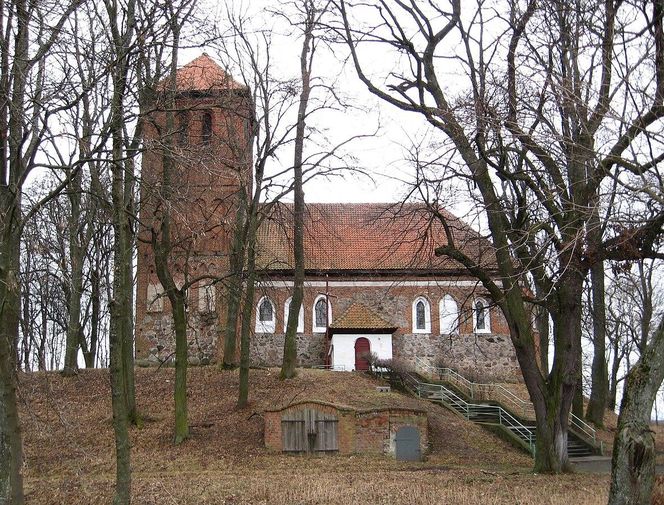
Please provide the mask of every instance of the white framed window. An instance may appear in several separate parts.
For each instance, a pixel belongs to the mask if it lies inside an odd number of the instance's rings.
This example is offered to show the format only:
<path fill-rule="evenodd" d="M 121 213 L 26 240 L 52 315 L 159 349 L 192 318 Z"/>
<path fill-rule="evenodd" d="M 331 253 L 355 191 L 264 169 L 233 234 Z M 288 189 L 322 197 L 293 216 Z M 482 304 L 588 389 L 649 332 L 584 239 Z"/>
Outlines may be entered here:
<path fill-rule="evenodd" d="M 163 307 L 164 291 L 162 285 L 159 283 L 149 283 L 147 287 L 147 312 L 163 312 Z"/>
<path fill-rule="evenodd" d="M 459 332 L 459 319 L 458 306 L 453 297 L 447 294 L 439 301 L 439 312 L 440 334 L 454 334 Z"/>
<path fill-rule="evenodd" d="M 283 324 L 285 333 L 287 331 L 287 327 L 289 315 L 291 301 L 293 297 L 289 297 L 286 301 L 284 305 L 284 320 Z M 302 306 L 300 306 L 300 310 L 298 316 L 298 322 L 296 330 L 296 333 L 304 333 L 304 311 Z"/>
<path fill-rule="evenodd" d="M 211 284 L 199 286 L 198 293 L 198 306 L 199 312 L 206 313 L 212 312 L 216 310 L 216 293 L 215 286 Z"/>
<path fill-rule="evenodd" d="M 274 333 L 276 328 L 276 313 L 274 303 L 267 297 L 262 297 L 259 301 L 256 308 L 256 333 Z"/>
<path fill-rule="evenodd" d="M 326 333 L 329 322 L 332 318 L 332 309 L 328 298 L 324 295 L 319 295 L 314 301 L 312 313 L 312 327 L 314 333 Z M 327 305 L 327 311 L 325 310 Z"/>
<path fill-rule="evenodd" d="M 478 298 L 473 303 L 473 327 L 475 333 L 491 333 L 490 309 L 489 305 L 484 299 Z"/>
<path fill-rule="evenodd" d="M 431 313 L 429 301 L 423 297 L 417 297 L 412 304 L 412 329 L 413 333 L 431 333 Z"/>

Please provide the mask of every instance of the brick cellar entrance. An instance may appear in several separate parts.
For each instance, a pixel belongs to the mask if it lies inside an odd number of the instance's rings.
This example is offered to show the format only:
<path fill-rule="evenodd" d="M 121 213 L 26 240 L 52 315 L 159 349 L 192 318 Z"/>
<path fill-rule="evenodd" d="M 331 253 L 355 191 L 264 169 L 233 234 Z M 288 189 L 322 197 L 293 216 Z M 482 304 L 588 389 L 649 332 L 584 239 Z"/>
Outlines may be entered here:
<path fill-rule="evenodd" d="M 428 429 L 427 414 L 425 410 L 394 407 L 360 409 L 313 400 L 305 400 L 276 409 L 264 411 L 264 437 L 266 447 L 275 451 L 291 453 L 346 454 L 360 453 L 371 454 L 386 454 L 401 460 L 420 460 L 425 452 L 428 444 Z"/>

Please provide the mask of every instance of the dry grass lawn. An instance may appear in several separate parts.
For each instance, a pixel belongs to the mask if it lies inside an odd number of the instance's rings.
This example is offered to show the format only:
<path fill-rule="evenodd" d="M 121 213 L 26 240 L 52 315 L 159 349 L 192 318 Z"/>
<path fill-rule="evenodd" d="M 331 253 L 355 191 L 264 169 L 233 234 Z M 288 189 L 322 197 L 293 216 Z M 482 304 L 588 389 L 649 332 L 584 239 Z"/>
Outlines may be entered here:
<path fill-rule="evenodd" d="M 465 421 L 441 407 L 396 393 L 375 393 L 375 380 L 353 373 L 301 370 L 298 379 L 280 383 L 277 370 L 251 370 L 251 403 L 247 409 L 234 409 L 238 381 L 237 372 L 221 372 L 212 367 L 191 368 L 189 385 L 191 438 L 178 448 L 171 445 L 173 369 L 138 369 L 137 374 L 138 404 L 147 421 L 142 429 L 132 429 L 133 498 L 135 504 L 331 504 L 335 503 L 404 504 L 606 504 L 608 476 L 570 475 L 560 476 L 532 475 L 530 458 L 479 427 Z M 26 454 L 25 485 L 29 504 L 91 504 L 110 503 L 114 479 L 114 456 L 108 371 L 84 371 L 71 380 L 52 373 L 20 375 L 20 395 Z M 423 463 L 399 463 L 386 457 L 351 456 L 303 457 L 269 453 L 262 445 L 262 410 L 305 399 L 316 399 L 362 408 L 396 405 L 424 408 L 429 412 L 430 452 Z"/>

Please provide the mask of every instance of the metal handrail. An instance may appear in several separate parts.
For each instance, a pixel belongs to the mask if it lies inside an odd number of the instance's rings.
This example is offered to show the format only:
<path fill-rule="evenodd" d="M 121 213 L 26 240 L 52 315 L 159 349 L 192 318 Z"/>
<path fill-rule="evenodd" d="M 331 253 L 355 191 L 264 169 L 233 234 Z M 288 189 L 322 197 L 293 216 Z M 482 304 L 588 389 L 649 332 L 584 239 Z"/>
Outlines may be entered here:
<path fill-rule="evenodd" d="M 574 414 L 570 412 L 570 424 L 590 438 L 596 443 L 596 430 L 587 423 Z"/>
<path fill-rule="evenodd" d="M 435 398 L 460 413 L 455 407 L 459 407 L 465 413 L 464 417 L 469 420 L 472 413 L 491 411 L 497 412 L 499 424 L 514 433 L 521 438 L 527 440 L 530 452 L 534 455 L 535 447 L 533 431 L 528 427 L 524 425 L 510 413 L 499 405 L 469 403 L 451 390 L 440 384 L 435 384 L 420 382 L 413 375 L 406 372 L 405 377 L 406 381 L 417 393 L 420 398 L 424 394 L 439 393 L 441 398 Z"/>
<path fill-rule="evenodd" d="M 346 369 L 345 365 L 312 365 L 311 368 L 315 369 L 319 369 L 337 371 L 345 371 Z"/>
<path fill-rule="evenodd" d="M 500 384 L 490 383 L 476 383 L 471 381 L 460 374 L 456 371 L 450 368 L 444 368 L 434 367 L 424 362 L 420 358 L 416 358 L 416 363 L 422 368 L 434 371 L 441 379 L 446 376 L 454 378 L 448 382 L 456 382 L 461 384 L 461 387 L 467 390 L 471 399 L 475 398 L 477 389 L 481 389 L 488 392 L 496 391 L 503 397 L 505 401 L 514 405 L 521 412 L 524 417 L 529 414 L 534 415 L 534 409 L 531 403 L 523 400 Z"/>
<path fill-rule="evenodd" d="M 447 368 L 435 367 L 425 362 L 420 358 L 416 356 L 416 365 L 425 370 L 434 371 L 443 381 L 443 377 L 450 377 L 454 380 L 447 381 L 459 384 L 469 392 L 469 397 L 474 400 L 476 389 L 482 388 L 486 391 L 498 391 L 504 400 L 514 405 L 523 417 L 531 416 L 535 418 L 535 412 L 532 403 L 523 400 L 500 384 L 490 383 L 474 383 L 451 368 Z M 595 443 L 597 442 L 596 430 L 577 416 L 570 412 L 569 417 L 569 424 L 590 439 Z"/>

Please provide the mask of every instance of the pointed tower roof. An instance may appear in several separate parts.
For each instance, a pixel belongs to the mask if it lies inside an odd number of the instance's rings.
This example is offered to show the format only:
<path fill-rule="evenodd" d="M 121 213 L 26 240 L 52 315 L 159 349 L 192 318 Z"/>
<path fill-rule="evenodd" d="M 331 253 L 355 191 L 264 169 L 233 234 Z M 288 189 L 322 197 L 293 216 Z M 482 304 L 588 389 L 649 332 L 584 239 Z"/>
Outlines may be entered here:
<path fill-rule="evenodd" d="M 177 90 L 180 92 L 195 91 L 213 91 L 239 89 L 245 89 L 245 86 L 237 82 L 228 74 L 207 54 L 203 54 L 184 66 L 177 70 L 176 77 Z M 162 84 L 166 82 L 162 80 Z"/>

